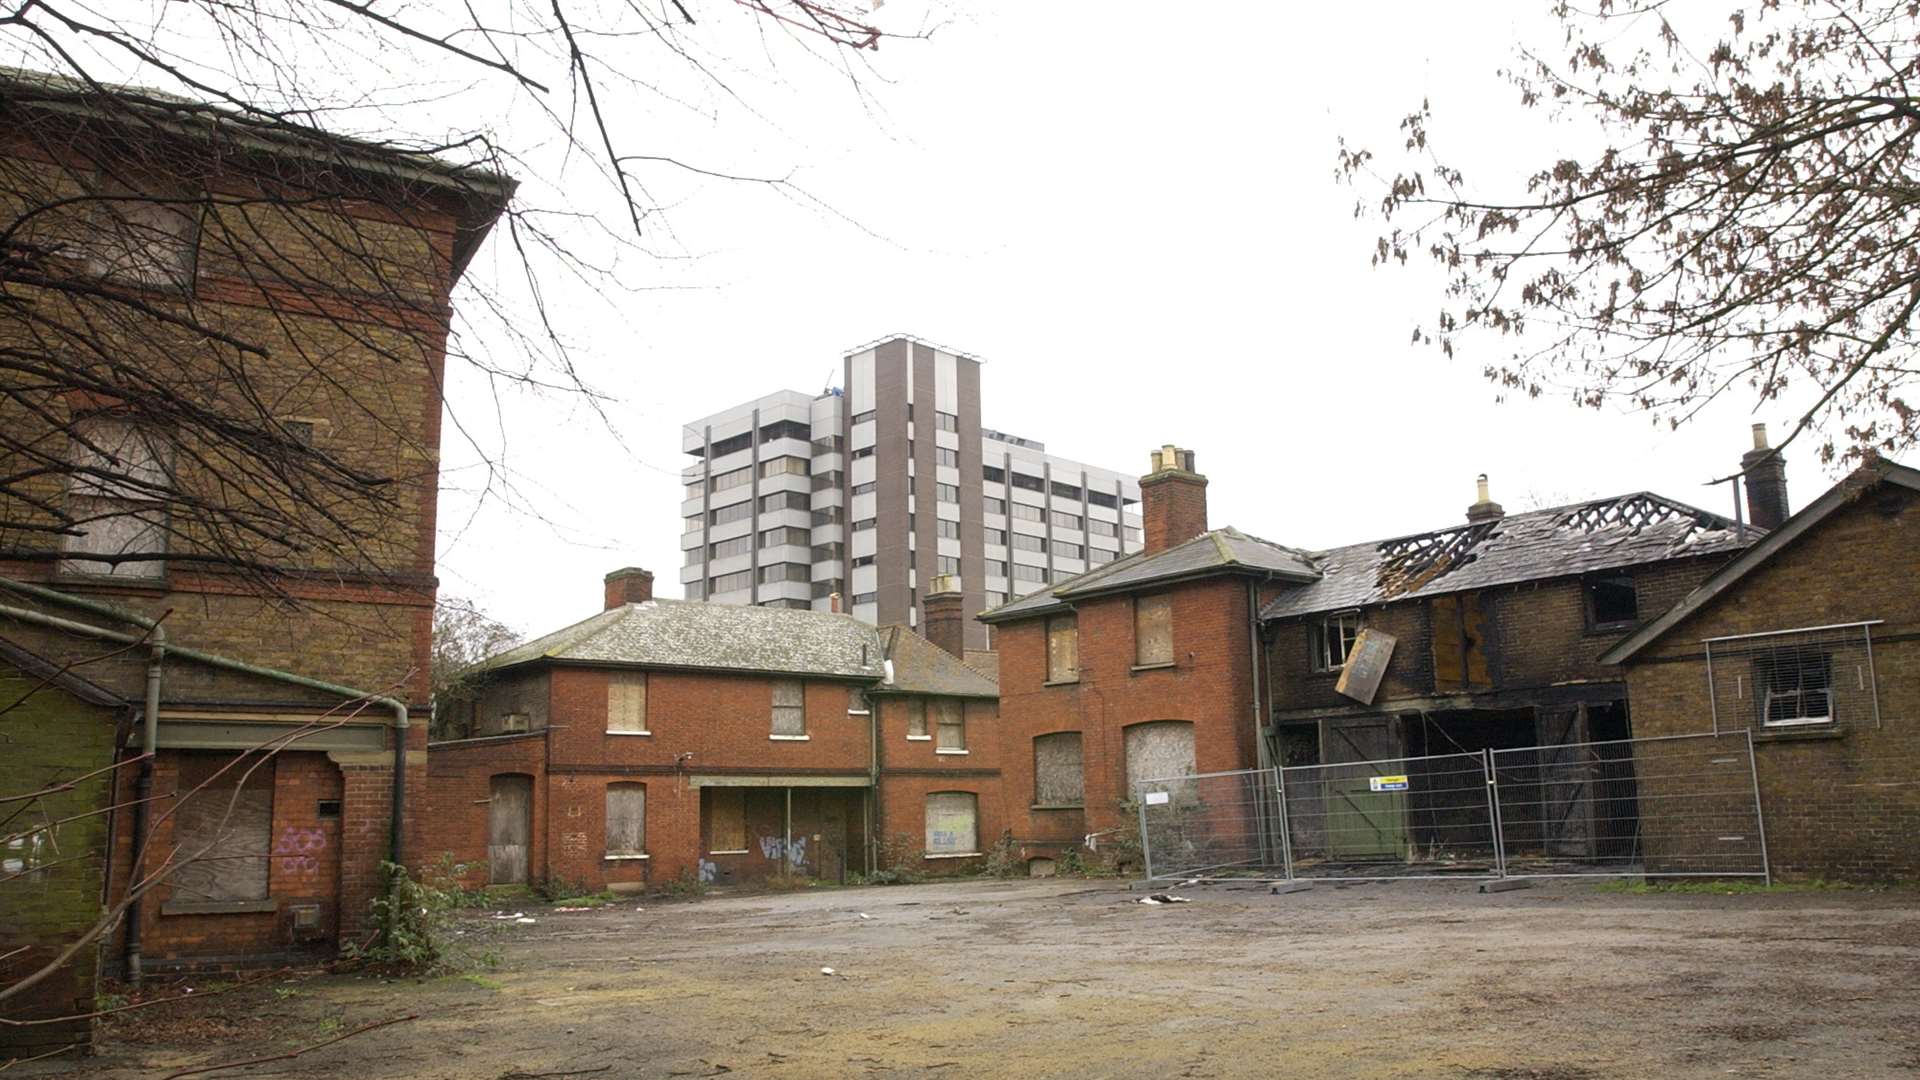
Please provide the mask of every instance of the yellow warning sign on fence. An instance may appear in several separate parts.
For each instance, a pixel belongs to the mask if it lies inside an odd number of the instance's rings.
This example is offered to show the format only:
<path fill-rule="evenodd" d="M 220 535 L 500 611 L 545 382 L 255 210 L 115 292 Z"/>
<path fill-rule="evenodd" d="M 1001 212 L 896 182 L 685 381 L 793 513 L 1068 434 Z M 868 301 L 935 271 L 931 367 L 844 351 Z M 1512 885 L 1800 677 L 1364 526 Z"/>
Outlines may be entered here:
<path fill-rule="evenodd" d="M 1389 775 L 1369 777 L 1369 789 L 1373 792 L 1405 791 L 1409 789 L 1409 778 L 1405 775 Z"/>

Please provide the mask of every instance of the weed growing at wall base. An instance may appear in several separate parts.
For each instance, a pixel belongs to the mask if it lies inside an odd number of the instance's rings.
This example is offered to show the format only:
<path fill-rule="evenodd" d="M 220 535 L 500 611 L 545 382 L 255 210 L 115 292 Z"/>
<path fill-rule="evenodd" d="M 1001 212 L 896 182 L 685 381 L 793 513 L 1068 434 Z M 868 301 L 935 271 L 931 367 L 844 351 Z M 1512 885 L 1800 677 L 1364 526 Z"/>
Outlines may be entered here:
<path fill-rule="evenodd" d="M 469 895 L 458 885 L 458 868 L 445 856 L 418 881 L 402 866 L 388 862 L 381 863 L 383 889 L 370 903 L 376 934 L 365 947 L 349 942 L 343 950 L 346 960 L 382 969 L 418 974 L 460 969 L 482 963 L 490 967 L 493 958 L 458 947 L 452 927 L 458 910 L 465 905 Z"/>

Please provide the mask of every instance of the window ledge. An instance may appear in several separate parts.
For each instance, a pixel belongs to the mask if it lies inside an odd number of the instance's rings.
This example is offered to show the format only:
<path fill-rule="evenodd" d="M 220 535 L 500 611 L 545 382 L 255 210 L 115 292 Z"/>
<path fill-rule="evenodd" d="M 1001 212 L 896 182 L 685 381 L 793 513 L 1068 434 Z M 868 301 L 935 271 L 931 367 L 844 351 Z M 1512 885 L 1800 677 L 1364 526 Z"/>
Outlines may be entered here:
<path fill-rule="evenodd" d="M 848 709 L 848 715 L 853 716 L 864 716 L 871 715 L 871 710 L 860 710 Z"/>
<path fill-rule="evenodd" d="M 724 856 L 737 855 L 745 855 L 750 853 L 748 849 L 727 849 L 723 850 L 715 850 L 707 852 L 710 855 L 720 855 Z"/>
<path fill-rule="evenodd" d="M 1172 669 L 1177 667 L 1177 661 L 1168 661 L 1148 664 L 1135 664 L 1130 667 L 1130 672 L 1136 674 L 1149 671 Z"/>
<path fill-rule="evenodd" d="M 650 736 L 654 733 L 650 731 L 620 731 L 608 730 L 604 734 L 615 736 Z"/>
<path fill-rule="evenodd" d="M 268 898 L 259 900 L 221 901 L 168 901 L 162 904 L 160 912 L 164 915 L 242 914 L 249 913 L 277 912 L 280 903 L 276 899 Z"/>
<path fill-rule="evenodd" d="M 1811 725 L 1791 725 L 1752 730 L 1752 737 L 1755 744 L 1801 741 L 1828 741 L 1844 739 L 1847 734 L 1846 729 L 1828 724 Z"/>
<path fill-rule="evenodd" d="M 810 735 L 795 735 L 771 734 L 768 738 L 772 741 L 810 741 Z"/>
<path fill-rule="evenodd" d="M 932 735 L 916 735 L 910 734 L 905 737 L 909 741 L 932 741 Z"/>
<path fill-rule="evenodd" d="M 1031 804 L 1029 810 L 1038 811 L 1077 811 L 1084 810 L 1084 804 L 1057 804 L 1053 805 Z"/>
<path fill-rule="evenodd" d="M 641 861 L 650 859 L 650 855 L 645 853 L 624 853 L 620 854 L 608 853 L 603 856 L 603 861 Z"/>
<path fill-rule="evenodd" d="M 922 856 L 928 860 L 953 859 L 973 858 L 980 857 L 984 854 L 978 851 L 966 853 L 936 854 L 929 853 Z"/>
<path fill-rule="evenodd" d="M 1080 680 L 1077 677 L 1072 679 L 1058 680 L 1049 680 L 1042 683 L 1043 687 L 1069 686 L 1078 685 Z"/>
<path fill-rule="evenodd" d="M 963 748 L 939 748 L 935 750 L 937 755 L 968 755 L 970 751 Z"/>

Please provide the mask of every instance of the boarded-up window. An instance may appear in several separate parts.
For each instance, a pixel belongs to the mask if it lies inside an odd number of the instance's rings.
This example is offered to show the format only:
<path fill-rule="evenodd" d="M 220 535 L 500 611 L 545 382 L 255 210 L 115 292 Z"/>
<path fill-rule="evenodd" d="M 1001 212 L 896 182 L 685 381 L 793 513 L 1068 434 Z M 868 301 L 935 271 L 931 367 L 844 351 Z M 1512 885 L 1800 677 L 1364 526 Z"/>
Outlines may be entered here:
<path fill-rule="evenodd" d="M 1078 681 L 1078 658 L 1077 621 L 1072 615 L 1047 619 L 1047 636 L 1048 682 Z"/>
<path fill-rule="evenodd" d="M 181 866 L 172 877 L 174 903 L 199 903 L 263 900 L 268 898 L 274 776 L 274 763 L 254 758 L 237 761 L 227 755 L 191 754 L 182 756 L 178 777 L 179 803 L 174 811 L 174 835 Z"/>
<path fill-rule="evenodd" d="M 523 774 L 499 774 L 490 779 L 488 864 L 491 884 L 525 884 L 529 879 L 531 823 L 531 777 Z"/>
<path fill-rule="evenodd" d="M 977 798 L 972 792 L 937 792 L 928 795 L 926 802 L 926 850 L 929 855 L 951 855 L 974 854 L 978 852 L 977 827 Z"/>
<path fill-rule="evenodd" d="M 647 694 L 647 677 L 645 673 L 618 672 L 609 676 L 607 700 L 607 732 L 648 733 L 646 704 Z"/>
<path fill-rule="evenodd" d="M 744 853 L 747 849 L 745 810 L 745 790 L 740 788 L 715 787 L 707 789 L 709 821 L 709 852 L 715 854 L 729 854 Z"/>
<path fill-rule="evenodd" d="M 924 700 L 917 698 L 903 699 L 902 708 L 905 713 L 908 737 L 914 739 L 924 739 L 929 737 L 927 725 L 927 720 Z"/>
<path fill-rule="evenodd" d="M 73 465 L 67 507 L 75 532 L 62 538 L 64 550 L 74 555 L 92 554 L 114 556 L 165 554 L 167 547 L 166 516 L 160 500 L 170 488 L 169 471 L 170 449 L 159 436 L 121 421 L 96 417 L 76 422 L 69 456 Z M 62 572 L 134 578 L 163 577 L 166 563 L 160 559 L 137 559 L 115 562 L 70 557 L 59 564 Z"/>
<path fill-rule="evenodd" d="M 870 714 L 871 706 L 866 689 L 862 687 L 849 687 L 848 696 L 848 713 L 853 714 Z"/>
<path fill-rule="evenodd" d="M 606 788 L 606 853 L 609 857 L 645 854 L 645 785 L 636 783 L 611 783 Z"/>
<path fill-rule="evenodd" d="M 805 734 L 804 684 L 797 680 L 780 680 L 772 683 L 772 735 L 800 736 Z"/>
<path fill-rule="evenodd" d="M 1034 741 L 1035 781 L 1034 805 L 1042 807 L 1081 807 L 1085 798 L 1082 763 L 1082 738 L 1080 732 L 1060 732 L 1036 737 Z"/>
<path fill-rule="evenodd" d="M 1127 775 L 1130 793 L 1143 781 L 1190 775 L 1195 772 L 1195 749 L 1193 724 L 1183 721 L 1157 721 L 1127 727 L 1125 735 L 1125 748 Z"/>
<path fill-rule="evenodd" d="M 1174 658 L 1171 630 L 1172 603 L 1170 595 L 1138 597 L 1135 601 L 1135 664 L 1140 665 L 1171 664 Z"/>
<path fill-rule="evenodd" d="M 1435 691 L 1443 692 L 1492 688 L 1487 651 L 1489 615 L 1482 593 L 1463 593 L 1432 598 L 1429 604 Z"/>
<path fill-rule="evenodd" d="M 932 706 L 937 722 L 937 750 L 966 750 L 966 740 L 963 703 L 959 699 L 941 698 L 933 701 Z"/>

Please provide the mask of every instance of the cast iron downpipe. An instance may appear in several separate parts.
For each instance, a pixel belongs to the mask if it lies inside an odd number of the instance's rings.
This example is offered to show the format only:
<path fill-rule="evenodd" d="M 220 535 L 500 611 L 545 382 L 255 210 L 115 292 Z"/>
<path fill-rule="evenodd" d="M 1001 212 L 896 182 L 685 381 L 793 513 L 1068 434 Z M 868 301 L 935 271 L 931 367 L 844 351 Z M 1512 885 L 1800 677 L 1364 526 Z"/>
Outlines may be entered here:
<path fill-rule="evenodd" d="M 397 699 L 189 648 L 167 645 L 164 628 L 156 621 L 112 605 L 75 596 L 35 584 L 0 577 L 0 587 L 144 628 L 145 634 L 130 634 L 54 616 L 32 609 L 0 604 L 0 616 L 76 634 L 129 644 L 147 641 L 153 648 L 147 674 L 143 749 L 148 755 L 137 790 L 143 801 L 150 792 L 154 757 L 157 753 L 160 665 L 168 653 L 210 666 L 387 707 L 393 712 L 392 807 L 389 837 L 389 861 L 403 866 L 406 744 L 410 721 L 407 704 Z M 139 904 L 128 907 L 129 924 L 128 975 L 137 981 L 139 956 Z M 145 801 L 136 802 L 132 865 L 137 874 L 144 845 Z"/>

